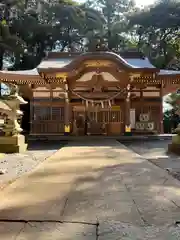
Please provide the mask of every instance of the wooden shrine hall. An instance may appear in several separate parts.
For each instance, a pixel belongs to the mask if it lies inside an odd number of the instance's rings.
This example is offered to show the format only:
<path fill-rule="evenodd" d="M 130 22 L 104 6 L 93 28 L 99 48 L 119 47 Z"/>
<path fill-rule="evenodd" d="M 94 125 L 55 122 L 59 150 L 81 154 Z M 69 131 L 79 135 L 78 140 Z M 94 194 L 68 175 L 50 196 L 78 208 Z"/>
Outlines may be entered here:
<path fill-rule="evenodd" d="M 164 95 L 178 88 L 180 81 L 180 71 L 161 70 L 154 67 L 147 58 L 140 53 L 134 52 L 129 52 L 117 54 L 111 52 L 79 53 L 66 53 L 50 52 L 44 60 L 38 65 L 36 69 L 21 71 L 0 71 L 0 82 L 17 84 L 23 97 L 30 100 L 30 135 L 41 135 L 45 136 L 54 135 L 72 135 L 76 136 L 91 135 L 97 135 L 116 136 L 131 132 L 135 134 L 163 133 L 163 110 L 162 99 Z"/>

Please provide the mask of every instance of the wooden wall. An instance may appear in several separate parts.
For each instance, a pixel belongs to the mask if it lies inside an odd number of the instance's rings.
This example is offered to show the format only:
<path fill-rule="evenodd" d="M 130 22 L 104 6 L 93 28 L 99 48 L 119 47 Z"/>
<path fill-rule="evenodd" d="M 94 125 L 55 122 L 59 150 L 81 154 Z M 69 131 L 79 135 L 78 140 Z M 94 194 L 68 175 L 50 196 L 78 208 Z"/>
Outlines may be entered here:
<path fill-rule="evenodd" d="M 61 94 L 61 89 L 57 89 L 53 92 L 45 88 L 44 89 L 40 89 L 33 92 L 34 96 L 31 101 L 31 134 L 55 134 L 59 135 L 64 134 L 64 109 L 65 103 L 63 98 L 59 97 L 59 94 Z M 152 98 L 146 97 L 142 98 L 131 99 L 131 108 L 136 109 L 136 122 L 138 120 L 140 113 L 150 113 L 150 121 L 154 122 L 156 131 L 160 132 L 161 128 L 160 124 L 160 120 L 162 116 L 161 109 L 162 111 L 162 103 L 160 97 L 156 97 Z M 116 128 L 119 129 L 119 122 L 121 128 L 120 132 L 123 133 L 125 126 L 125 100 L 119 99 L 114 100 L 114 106 L 120 106 L 120 112 L 117 116 L 117 121 L 111 119 L 113 110 L 111 110 L 111 113 L 102 109 L 100 114 L 98 114 L 98 121 L 100 122 L 102 121 L 111 123 L 109 128 L 111 128 L 110 132 L 116 133 Z M 70 107 L 69 112 L 71 128 L 73 133 L 74 119 L 75 121 L 75 115 L 74 106 L 86 106 L 81 100 L 76 99 L 72 99 L 70 103 Z"/>
<path fill-rule="evenodd" d="M 134 108 L 136 113 L 136 121 L 139 121 L 139 115 L 142 113 L 149 113 L 150 117 L 150 121 L 154 122 L 154 127 L 157 132 L 160 133 L 161 128 L 160 123 L 162 107 L 162 103 L 160 99 L 155 100 L 157 101 L 153 100 L 144 100 L 132 101 L 131 104 L 131 108 Z"/>

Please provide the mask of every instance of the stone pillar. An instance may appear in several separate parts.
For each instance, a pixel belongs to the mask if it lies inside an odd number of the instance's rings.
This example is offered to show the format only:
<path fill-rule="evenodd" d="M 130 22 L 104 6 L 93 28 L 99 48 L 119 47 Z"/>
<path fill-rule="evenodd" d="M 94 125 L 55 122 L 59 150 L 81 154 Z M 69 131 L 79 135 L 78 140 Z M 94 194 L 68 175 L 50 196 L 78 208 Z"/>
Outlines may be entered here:
<path fill-rule="evenodd" d="M 131 105 L 130 98 L 130 84 L 128 84 L 127 89 L 127 95 L 125 101 L 125 134 L 129 135 L 131 133 L 130 118 L 130 109 Z"/>
<path fill-rule="evenodd" d="M 67 82 L 65 82 L 65 94 L 64 92 L 65 96 L 65 102 L 64 117 L 64 133 L 65 135 L 69 135 L 70 133 L 70 108 L 69 99 L 68 92 L 69 90 Z"/>

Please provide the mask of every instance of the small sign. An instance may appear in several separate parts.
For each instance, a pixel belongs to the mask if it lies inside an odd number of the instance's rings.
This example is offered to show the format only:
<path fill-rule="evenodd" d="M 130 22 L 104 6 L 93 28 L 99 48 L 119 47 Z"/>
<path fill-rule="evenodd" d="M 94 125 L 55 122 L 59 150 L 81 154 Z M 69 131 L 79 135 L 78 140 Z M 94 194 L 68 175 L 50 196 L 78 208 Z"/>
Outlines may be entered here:
<path fill-rule="evenodd" d="M 87 67 L 107 67 L 111 65 L 112 63 L 110 61 L 104 60 L 88 60 L 90 61 L 86 61 L 85 64 Z"/>
<path fill-rule="evenodd" d="M 114 105 L 116 106 L 112 106 L 112 110 L 120 110 L 120 106 Z"/>
<path fill-rule="evenodd" d="M 57 73 L 56 76 L 56 78 L 66 78 L 67 76 L 67 74 L 65 73 Z"/>
<path fill-rule="evenodd" d="M 126 126 L 125 128 L 125 132 L 131 132 L 131 126 Z"/>
<path fill-rule="evenodd" d="M 85 106 L 80 106 L 82 105 L 78 106 L 75 106 L 73 107 L 73 111 L 75 111 L 78 112 L 76 111 L 82 112 L 80 111 L 85 111 Z"/>
<path fill-rule="evenodd" d="M 70 131 L 70 125 L 65 125 L 65 133 L 69 133 Z"/>
<path fill-rule="evenodd" d="M 7 23 L 5 19 L 1 21 L 1 24 L 4 25 L 2 26 L 7 25 Z"/>

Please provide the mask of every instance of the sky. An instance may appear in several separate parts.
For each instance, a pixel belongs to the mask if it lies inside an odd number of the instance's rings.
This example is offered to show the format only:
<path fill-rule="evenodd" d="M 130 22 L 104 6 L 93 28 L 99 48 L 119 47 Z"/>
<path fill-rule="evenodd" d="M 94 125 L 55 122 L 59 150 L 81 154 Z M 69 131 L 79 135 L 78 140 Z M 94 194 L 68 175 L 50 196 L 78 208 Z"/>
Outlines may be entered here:
<path fill-rule="evenodd" d="M 153 3 L 155 0 L 135 0 L 136 4 L 140 6 L 146 6 Z M 83 2 L 86 0 L 79 0 L 79 2 Z"/>
<path fill-rule="evenodd" d="M 144 6 L 142 5 L 146 6 L 153 3 L 155 1 L 153 0 L 135 0 L 136 4 L 140 6 Z"/>

